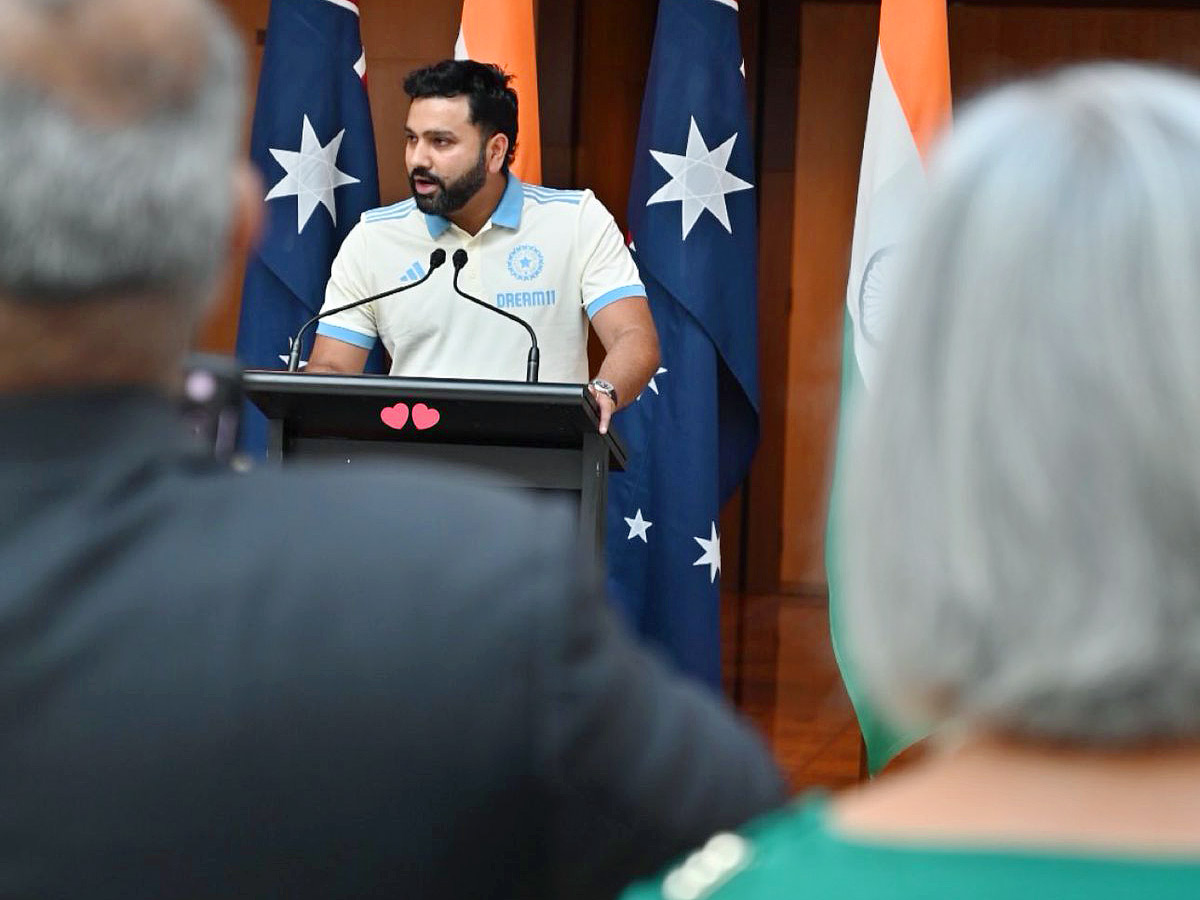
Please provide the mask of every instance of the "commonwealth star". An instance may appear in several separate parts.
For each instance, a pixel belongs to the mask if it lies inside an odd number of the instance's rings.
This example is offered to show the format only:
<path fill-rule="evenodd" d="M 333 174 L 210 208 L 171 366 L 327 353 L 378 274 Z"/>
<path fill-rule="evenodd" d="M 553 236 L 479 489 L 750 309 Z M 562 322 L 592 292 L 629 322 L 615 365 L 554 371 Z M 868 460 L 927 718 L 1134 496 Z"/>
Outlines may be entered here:
<path fill-rule="evenodd" d="M 338 170 L 336 163 L 345 128 L 323 147 L 307 115 L 303 120 L 300 152 L 270 148 L 270 152 L 284 169 L 285 174 L 266 196 L 267 201 L 290 196 L 297 197 L 297 234 L 301 233 L 319 203 L 327 209 L 335 225 L 337 221 L 334 193 L 338 187 L 358 183 L 359 179 Z"/>
<path fill-rule="evenodd" d="M 738 136 L 736 132 L 717 148 L 709 149 L 693 116 L 691 119 L 686 149 L 683 155 L 653 150 L 649 151 L 659 165 L 670 174 L 671 179 L 650 197 L 646 205 L 676 201 L 681 201 L 682 221 L 682 238 L 686 239 L 703 211 L 707 210 L 732 234 L 726 201 L 727 194 L 753 188 L 752 184 L 730 173 L 727 168 L 729 159 Z"/>

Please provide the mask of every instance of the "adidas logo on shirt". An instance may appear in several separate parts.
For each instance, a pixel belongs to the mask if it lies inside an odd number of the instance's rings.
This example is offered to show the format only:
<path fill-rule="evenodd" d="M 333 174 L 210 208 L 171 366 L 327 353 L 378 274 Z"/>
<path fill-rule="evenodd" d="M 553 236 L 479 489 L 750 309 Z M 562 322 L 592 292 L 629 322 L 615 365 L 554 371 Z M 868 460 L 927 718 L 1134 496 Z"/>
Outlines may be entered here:
<path fill-rule="evenodd" d="M 417 281 L 425 275 L 425 269 L 420 261 L 415 261 L 409 266 L 400 279 L 401 284 Z"/>

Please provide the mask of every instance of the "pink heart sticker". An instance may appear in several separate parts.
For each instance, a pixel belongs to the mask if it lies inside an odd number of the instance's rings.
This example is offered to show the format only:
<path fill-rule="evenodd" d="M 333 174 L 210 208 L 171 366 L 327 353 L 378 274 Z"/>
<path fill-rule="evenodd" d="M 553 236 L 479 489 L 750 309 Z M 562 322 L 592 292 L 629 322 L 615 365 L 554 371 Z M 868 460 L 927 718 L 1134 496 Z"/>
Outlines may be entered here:
<path fill-rule="evenodd" d="M 412 417 L 413 423 L 418 430 L 426 430 L 435 426 L 440 420 L 440 412 L 436 409 L 430 407 L 422 403 L 418 403 L 413 406 L 412 411 Z"/>
<path fill-rule="evenodd" d="M 409 407 L 404 402 L 399 402 L 392 406 L 383 408 L 380 412 L 380 417 L 384 424 L 395 430 L 400 430 L 405 426 L 409 418 Z"/>

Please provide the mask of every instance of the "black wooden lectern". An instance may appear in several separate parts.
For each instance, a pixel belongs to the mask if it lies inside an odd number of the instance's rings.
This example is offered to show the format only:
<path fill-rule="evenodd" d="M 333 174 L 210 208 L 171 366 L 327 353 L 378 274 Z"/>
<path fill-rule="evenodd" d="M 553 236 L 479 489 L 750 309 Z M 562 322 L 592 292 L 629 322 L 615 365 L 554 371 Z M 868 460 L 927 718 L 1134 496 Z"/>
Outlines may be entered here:
<path fill-rule="evenodd" d="M 268 460 L 278 462 L 289 459 L 337 459 L 352 464 L 356 461 L 433 461 L 456 466 L 463 480 L 484 484 L 568 492 L 577 497 L 581 546 L 595 548 L 598 562 L 602 562 L 608 470 L 623 470 L 627 452 L 612 428 L 604 437 L 597 432 L 598 412 L 594 399 L 582 385 L 335 375 L 250 371 L 243 376 L 246 395 L 269 419 Z"/>

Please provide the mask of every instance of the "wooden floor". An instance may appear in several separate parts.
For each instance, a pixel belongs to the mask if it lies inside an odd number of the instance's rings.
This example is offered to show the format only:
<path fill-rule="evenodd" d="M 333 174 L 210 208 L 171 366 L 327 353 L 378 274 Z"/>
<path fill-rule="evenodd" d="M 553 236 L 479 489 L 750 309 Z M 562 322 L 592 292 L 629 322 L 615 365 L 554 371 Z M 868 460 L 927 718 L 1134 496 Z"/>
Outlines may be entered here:
<path fill-rule="evenodd" d="M 726 597 L 723 633 L 727 689 L 741 710 L 754 721 L 767 736 L 775 754 L 796 791 L 816 787 L 839 788 L 856 782 L 860 776 L 860 736 L 852 709 L 836 667 L 829 638 L 827 605 L 824 600 L 790 596 Z"/>

